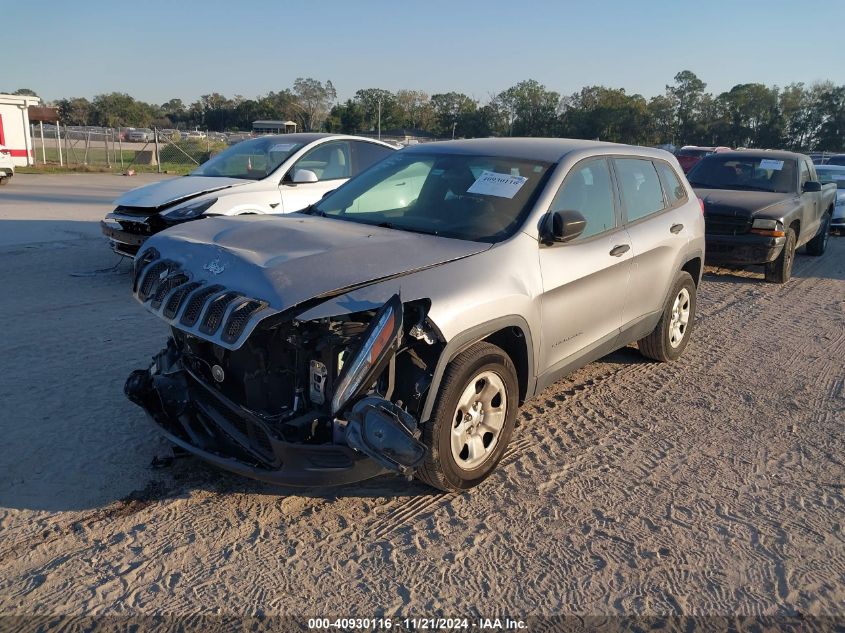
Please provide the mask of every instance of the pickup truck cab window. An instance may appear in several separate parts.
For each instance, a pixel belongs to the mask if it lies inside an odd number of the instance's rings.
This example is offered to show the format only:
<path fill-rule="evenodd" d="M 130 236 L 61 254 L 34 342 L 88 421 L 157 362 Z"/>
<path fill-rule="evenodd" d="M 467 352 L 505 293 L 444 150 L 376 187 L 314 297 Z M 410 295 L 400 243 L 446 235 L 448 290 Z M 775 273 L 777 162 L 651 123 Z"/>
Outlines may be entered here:
<path fill-rule="evenodd" d="M 813 180 L 812 171 L 807 161 L 803 160 L 800 163 L 800 169 L 799 186 L 802 190 L 806 182 Z"/>
<path fill-rule="evenodd" d="M 614 162 L 617 178 L 627 214 L 627 222 L 633 222 L 662 210 L 666 207 L 663 192 L 657 172 L 652 162 L 644 159 L 616 158 Z"/>
<path fill-rule="evenodd" d="M 616 223 L 613 188 L 609 167 L 606 159 L 597 159 L 583 162 L 575 166 L 570 172 L 553 201 L 550 212 L 561 211 L 579 211 L 587 221 L 586 228 L 576 241 L 586 239 L 615 227 Z"/>
<path fill-rule="evenodd" d="M 789 193 L 794 191 L 797 175 L 797 161 L 793 159 L 765 158 L 758 155 L 738 157 L 732 153 L 727 153 L 722 157 L 718 154 L 703 160 L 690 171 L 688 178 L 693 187 L 734 190 L 757 191 L 776 193 Z"/>

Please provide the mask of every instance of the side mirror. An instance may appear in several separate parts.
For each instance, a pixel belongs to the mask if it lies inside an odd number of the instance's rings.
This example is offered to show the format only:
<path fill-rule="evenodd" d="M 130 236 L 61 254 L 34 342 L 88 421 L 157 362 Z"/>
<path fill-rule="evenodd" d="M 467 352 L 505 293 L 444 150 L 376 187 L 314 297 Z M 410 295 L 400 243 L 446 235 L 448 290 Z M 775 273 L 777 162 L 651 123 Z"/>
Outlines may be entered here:
<path fill-rule="evenodd" d="M 318 178 L 315 172 L 305 169 L 298 169 L 294 174 L 293 179 L 293 183 L 313 183 L 318 182 Z"/>
<path fill-rule="evenodd" d="M 568 242 L 580 236 L 586 228 L 587 222 L 586 218 L 579 212 L 574 210 L 563 210 L 550 213 L 549 225 L 550 233 L 549 237 L 552 242 Z"/>
<path fill-rule="evenodd" d="M 822 190 L 822 186 L 820 182 L 816 181 L 808 181 L 803 184 L 802 190 L 804 193 L 815 192 L 819 192 Z"/>

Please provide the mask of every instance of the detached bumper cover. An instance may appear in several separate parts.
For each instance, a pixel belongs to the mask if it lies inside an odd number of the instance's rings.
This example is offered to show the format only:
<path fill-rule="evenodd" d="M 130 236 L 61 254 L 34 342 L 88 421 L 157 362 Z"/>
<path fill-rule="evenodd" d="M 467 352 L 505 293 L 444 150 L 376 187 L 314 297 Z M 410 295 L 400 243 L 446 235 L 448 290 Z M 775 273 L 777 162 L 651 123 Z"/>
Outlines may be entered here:
<path fill-rule="evenodd" d="M 764 264 L 775 260 L 780 255 L 786 238 L 772 238 L 754 234 L 734 235 L 713 235 L 705 234 L 706 244 L 706 262 L 713 264 L 741 264 L 745 265 Z"/>
<path fill-rule="evenodd" d="M 251 478 L 272 483 L 295 486 L 334 485 L 361 481 L 388 472 L 380 464 L 348 446 L 333 444 L 312 445 L 287 442 L 281 439 L 267 421 L 230 401 L 195 377 L 181 365 L 178 352 L 172 343 L 156 359 L 151 369 L 132 372 L 124 389 L 129 398 L 144 409 L 148 417 L 168 440 L 200 458 L 220 468 Z"/>

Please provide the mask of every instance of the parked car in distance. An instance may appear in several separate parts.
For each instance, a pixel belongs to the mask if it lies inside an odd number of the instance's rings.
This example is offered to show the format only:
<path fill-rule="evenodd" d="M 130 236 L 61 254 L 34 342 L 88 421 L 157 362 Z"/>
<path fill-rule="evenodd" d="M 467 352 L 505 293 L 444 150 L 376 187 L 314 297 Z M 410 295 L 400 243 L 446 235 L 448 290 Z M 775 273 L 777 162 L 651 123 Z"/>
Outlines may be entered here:
<path fill-rule="evenodd" d="M 684 146 L 674 153 L 682 169 L 686 174 L 699 161 L 704 157 L 709 155 L 715 152 L 715 147 Z"/>
<path fill-rule="evenodd" d="M 222 468 L 263 480 L 292 484 L 352 482 L 390 471 L 416 477 L 443 491 L 474 487 L 492 472 L 508 445 L 520 404 L 572 370 L 637 340 L 641 354 L 661 362 L 677 359 L 690 341 L 704 256 L 704 223 L 700 205 L 673 155 L 660 150 L 580 140 L 498 138 L 421 144 L 398 151 L 299 214 L 214 219 L 178 226 L 152 237 L 134 262 L 134 293 L 142 305 L 172 326 L 172 337 L 150 367 L 131 374 L 124 389 L 171 442 Z"/>
<path fill-rule="evenodd" d="M 841 166 L 845 166 L 845 154 L 836 154 L 827 158 L 824 164 L 827 165 Z"/>
<path fill-rule="evenodd" d="M 763 150 L 745 150 L 715 154 L 702 159 L 688 174 L 689 182 L 703 201 L 706 225 L 708 263 L 732 265 L 765 265 L 765 280 L 775 283 L 784 283 L 790 279 L 796 248 L 806 244 L 808 253 L 821 256 L 826 248 L 837 186 L 819 182 L 815 167 L 808 156 L 790 152 Z"/>
<path fill-rule="evenodd" d="M 131 258 L 148 237 L 170 226 L 210 215 L 269 214 L 287 213 L 300 210 L 317 201 L 326 193 L 395 151 L 394 147 L 378 141 L 351 136 L 311 133 L 300 134 L 270 135 L 238 143 L 221 152 L 186 176 L 162 181 L 129 191 L 116 200 L 117 207 L 101 221 L 101 230 L 108 238 L 113 251 Z"/>
<path fill-rule="evenodd" d="M 126 133 L 126 140 L 130 142 L 148 142 L 154 140 L 154 134 L 152 130 L 147 128 L 137 128 L 131 129 Z"/>
<path fill-rule="evenodd" d="M 0 186 L 8 184 L 15 173 L 15 167 L 11 153 L 4 145 L 0 145 Z"/>
<path fill-rule="evenodd" d="M 824 165 L 815 167 L 819 180 L 823 183 L 834 183 L 837 187 L 836 198 L 830 224 L 831 231 L 842 235 L 845 231 L 845 166 L 833 165 Z"/>

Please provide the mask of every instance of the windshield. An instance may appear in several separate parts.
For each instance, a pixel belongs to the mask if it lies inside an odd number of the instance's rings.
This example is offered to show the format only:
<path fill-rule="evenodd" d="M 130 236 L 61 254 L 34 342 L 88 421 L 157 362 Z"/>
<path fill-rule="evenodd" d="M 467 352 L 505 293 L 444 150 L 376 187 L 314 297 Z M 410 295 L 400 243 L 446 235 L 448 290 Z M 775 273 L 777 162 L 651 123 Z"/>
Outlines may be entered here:
<path fill-rule="evenodd" d="M 693 187 L 760 191 L 778 193 L 794 193 L 797 183 L 795 159 L 775 159 L 757 156 L 737 157 L 714 154 L 700 161 L 688 174 L 688 180 Z"/>
<path fill-rule="evenodd" d="M 348 221 L 378 225 L 395 229 L 491 243 L 506 239 L 518 229 L 551 165 L 545 162 L 498 157 L 413 152 L 407 153 L 398 152 L 377 164 L 312 207 L 308 212 Z"/>
<path fill-rule="evenodd" d="M 834 183 L 837 185 L 837 189 L 845 189 L 845 167 L 825 167 L 817 166 L 816 169 L 819 180 L 824 183 Z"/>
<path fill-rule="evenodd" d="M 291 155 L 302 147 L 301 143 L 286 142 L 285 137 L 273 136 L 269 136 L 242 142 L 232 146 L 213 157 L 190 174 L 194 176 L 225 177 L 256 180 L 263 179 L 274 171 Z"/>

